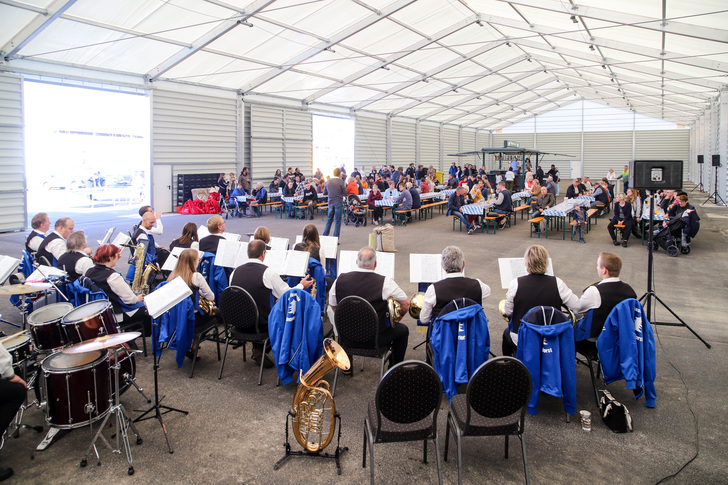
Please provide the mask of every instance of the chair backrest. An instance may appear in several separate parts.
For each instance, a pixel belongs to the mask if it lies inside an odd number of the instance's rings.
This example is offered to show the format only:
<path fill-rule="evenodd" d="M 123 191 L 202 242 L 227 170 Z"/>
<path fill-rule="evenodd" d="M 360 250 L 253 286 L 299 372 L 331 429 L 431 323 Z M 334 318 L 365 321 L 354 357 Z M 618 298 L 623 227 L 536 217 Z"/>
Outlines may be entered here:
<path fill-rule="evenodd" d="M 211 290 L 215 295 L 215 301 L 219 304 L 219 300 L 222 293 L 228 286 L 228 281 L 227 274 L 224 267 L 214 265 L 215 254 L 207 252 L 205 252 L 202 257 L 198 266 L 198 271 L 205 279 Z"/>
<path fill-rule="evenodd" d="M 435 319 L 441 315 L 445 315 L 453 311 L 466 307 L 477 304 L 479 304 L 473 300 L 468 298 L 457 298 L 446 304 L 442 309 L 438 315 L 432 315 L 431 322 L 434 322 Z M 432 325 L 429 325 L 427 335 L 428 341 L 431 331 Z"/>
<path fill-rule="evenodd" d="M 563 323 L 570 320 L 570 318 L 558 309 L 550 306 L 538 306 L 530 309 L 522 319 L 522 322 L 524 322 L 535 325 L 553 325 Z"/>
<path fill-rule="evenodd" d="M 433 368 L 421 361 L 409 360 L 400 363 L 390 369 L 381 380 L 377 388 L 375 400 L 378 419 L 378 431 L 382 425 L 380 415 L 395 423 L 411 423 L 419 421 L 434 413 L 433 418 L 433 424 L 436 420 L 443 394 L 443 387 L 437 374 Z"/>
<path fill-rule="evenodd" d="M 527 404 L 531 395 L 532 383 L 531 375 L 525 365 L 516 358 L 504 356 L 492 359 L 481 365 L 469 381 L 466 392 L 468 407 L 466 426 L 469 426 L 471 409 L 484 417 L 494 419 L 508 417 L 521 410 L 521 421 L 524 417 Z"/>
<path fill-rule="evenodd" d="M 363 298 L 356 296 L 349 296 L 339 301 L 334 312 L 334 322 L 342 344 L 349 343 L 357 343 L 356 347 L 369 348 L 378 348 L 378 339 L 379 319 L 375 310 L 371 304 Z"/>
<path fill-rule="evenodd" d="M 260 333 L 258 322 L 259 313 L 256 303 L 250 294 L 242 288 L 237 286 L 230 286 L 222 292 L 220 297 L 219 306 L 223 322 L 227 326 L 232 327 L 242 333 Z"/>

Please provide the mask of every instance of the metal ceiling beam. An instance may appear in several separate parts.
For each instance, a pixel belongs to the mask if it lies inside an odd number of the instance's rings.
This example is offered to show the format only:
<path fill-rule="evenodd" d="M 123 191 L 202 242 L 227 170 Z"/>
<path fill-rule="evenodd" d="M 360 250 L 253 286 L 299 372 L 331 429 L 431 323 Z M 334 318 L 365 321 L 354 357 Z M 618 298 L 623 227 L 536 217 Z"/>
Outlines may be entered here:
<path fill-rule="evenodd" d="M 570 7 L 559 1 L 551 0 L 499 0 L 507 3 L 529 7 L 537 9 L 555 12 L 591 19 L 623 26 L 638 28 L 710 41 L 724 43 L 728 42 L 728 31 L 724 30 L 688 24 L 670 20 L 663 22 L 660 18 L 642 16 L 616 11 L 581 5 Z"/>
<path fill-rule="evenodd" d="M 535 115 L 513 122 L 513 121 L 498 119 L 501 123 L 477 125 L 477 129 L 483 129 L 494 130 L 502 128 L 535 116 Z M 549 104 L 556 104 L 558 107 L 569 104 L 580 100 L 570 100 L 567 102 L 559 102 L 573 94 L 567 92 L 561 96 L 547 102 L 544 102 L 541 106 L 545 106 Z M 483 120 L 487 120 L 490 118 L 494 118 L 501 114 L 509 112 L 506 110 L 502 110 L 496 113 L 485 115 Z"/>
<path fill-rule="evenodd" d="M 8 5 L 9 6 L 19 8 L 19 9 L 31 11 L 40 14 L 45 15 L 49 14 L 48 13 L 47 9 L 38 7 L 21 2 L 16 1 L 12 0 L 0 0 L 0 4 Z"/>
<path fill-rule="evenodd" d="M 333 36 L 330 41 L 320 43 L 316 46 L 308 49 L 287 61 L 277 69 L 271 71 L 258 77 L 246 85 L 242 90 L 246 92 L 252 91 L 268 81 L 289 70 L 298 64 L 308 59 L 354 35 L 372 25 L 384 19 L 416 1 L 417 0 L 398 0 L 384 7 L 380 12 L 373 13 L 351 26 L 344 29 Z"/>
<path fill-rule="evenodd" d="M 47 13 L 40 13 L 17 34 L 0 49 L 0 55 L 6 60 L 11 60 L 15 58 L 18 52 L 57 19 L 60 15 L 74 4 L 78 0 L 55 0 L 45 9 Z"/>
<path fill-rule="evenodd" d="M 258 0 L 246 6 L 245 13 L 234 19 L 225 20 L 218 26 L 201 37 L 188 48 L 179 51 L 157 66 L 147 73 L 148 80 L 156 80 L 163 74 L 179 64 L 192 55 L 224 35 L 273 3 L 276 0 Z"/>
<path fill-rule="evenodd" d="M 354 82 L 377 70 L 429 45 L 442 39 L 466 27 L 475 22 L 475 16 L 456 23 L 438 32 L 432 36 L 423 39 L 403 49 L 398 52 L 386 57 L 384 61 L 379 61 L 352 74 L 343 79 L 340 83 L 321 89 L 304 100 L 309 103 L 341 87 Z"/>
<path fill-rule="evenodd" d="M 388 90 L 388 94 L 383 96 L 379 95 L 373 97 L 354 107 L 360 109 L 382 99 L 387 96 L 398 92 L 425 80 L 465 62 L 473 58 L 483 54 L 502 45 L 504 42 L 499 41 L 497 42 L 490 42 L 466 54 L 460 56 L 452 60 L 435 67 L 419 76 L 403 82 Z M 438 79 L 439 81 L 444 82 Z"/>

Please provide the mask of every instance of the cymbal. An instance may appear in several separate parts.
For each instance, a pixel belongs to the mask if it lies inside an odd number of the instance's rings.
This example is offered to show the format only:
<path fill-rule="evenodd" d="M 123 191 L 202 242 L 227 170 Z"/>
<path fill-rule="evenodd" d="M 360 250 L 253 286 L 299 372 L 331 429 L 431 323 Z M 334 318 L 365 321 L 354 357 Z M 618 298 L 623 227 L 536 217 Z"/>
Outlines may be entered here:
<path fill-rule="evenodd" d="M 0 287 L 0 295 L 14 295 L 29 294 L 34 293 L 41 292 L 52 287 L 52 285 L 45 283 L 37 283 L 32 285 L 24 284 L 17 284 L 4 286 Z"/>
<path fill-rule="evenodd" d="M 140 332 L 126 332 L 122 333 L 106 335 L 91 339 L 85 341 L 63 349 L 62 353 L 72 354 L 81 353 L 104 349 L 118 346 L 122 344 L 135 339 L 142 335 Z"/>

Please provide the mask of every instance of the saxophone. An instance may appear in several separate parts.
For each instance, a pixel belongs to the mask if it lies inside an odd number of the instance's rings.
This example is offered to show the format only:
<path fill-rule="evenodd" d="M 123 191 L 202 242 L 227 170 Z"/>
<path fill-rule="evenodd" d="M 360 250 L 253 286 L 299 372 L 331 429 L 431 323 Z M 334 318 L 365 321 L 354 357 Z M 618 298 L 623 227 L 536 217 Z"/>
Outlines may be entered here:
<path fill-rule="evenodd" d="M 155 264 L 150 263 L 145 266 L 146 255 L 148 250 L 149 240 L 145 239 L 140 239 L 136 246 L 132 246 L 134 249 L 134 256 L 131 263 L 135 268 L 134 277 L 131 288 L 134 293 L 145 295 L 149 293 L 150 288 L 149 283 L 156 273 L 160 272 L 159 267 Z"/>
<path fill-rule="evenodd" d="M 334 436 L 336 411 L 334 400 L 329 391 L 329 383 L 322 378 L 336 367 L 346 370 L 350 368 L 350 361 L 345 351 L 333 339 L 327 338 L 324 342 L 324 354 L 308 371 L 305 375 L 301 375 L 299 384 L 293 400 L 290 415 L 293 416 L 292 423 L 293 433 L 298 443 L 307 451 L 313 453 L 319 452 L 329 445 Z M 329 421 L 327 426 L 326 412 L 330 413 Z"/>

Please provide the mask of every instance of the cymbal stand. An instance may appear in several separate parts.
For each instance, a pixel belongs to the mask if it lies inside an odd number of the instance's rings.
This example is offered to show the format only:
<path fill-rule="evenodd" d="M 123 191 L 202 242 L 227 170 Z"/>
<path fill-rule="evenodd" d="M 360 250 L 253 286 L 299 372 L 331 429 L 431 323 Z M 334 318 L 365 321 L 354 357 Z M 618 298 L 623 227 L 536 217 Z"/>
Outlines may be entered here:
<path fill-rule="evenodd" d="M 152 406 L 135 419 L 134 422 L 138 422 L 150 419 L 157 419 L 163 431 L 169 453 L 173 453 L 168 433 L 162 417 L 165 413 L 176 412 L 187 415 L 189 411 L 186 411 L 160 404 L 164 396 L 160 398 L 159 393 L 159 384 L 158 373 L 159 363 L 161 356 L 161 349 L 158 349 L 159 328 L 160 324 L 158 319 L 152 319 L 152 349 L 154 380 L 154 405 Z"/>
<path fill-rule="evenodd" d="M 121 453 L 121 446 L 123 446 L 128 465 L 128 475 L 134 475 L 133 460 L 129 440 L 128 430 L 130 427 L 136 438 L 136 444 L 140 445 L 143 441 L 134 423 L 127 415 L 123 406 L 120 402 L 120 383 L 120 363 L 118 357 L 118 352 L 121 347 L 114 347 L 113 352 L 115 365 L 114 366 L 114 380 L 116 384 L 116 392 L 113 393 L 113 402 L 109 411 L 106 415 L 80 463 L 81 468 L 87 466 L 87 459 L 92 450 L 97 460 L 97 466 L 101 464 L 99 453 L 96 447 L 96 443 L 99 439 L 108 446 L 113 453 Z M 116 448 L 112 447 L 108 440 L 104 437 L 102 433 L 109 418 L 113 414 L 115 417 L 115 428 Z"/>

